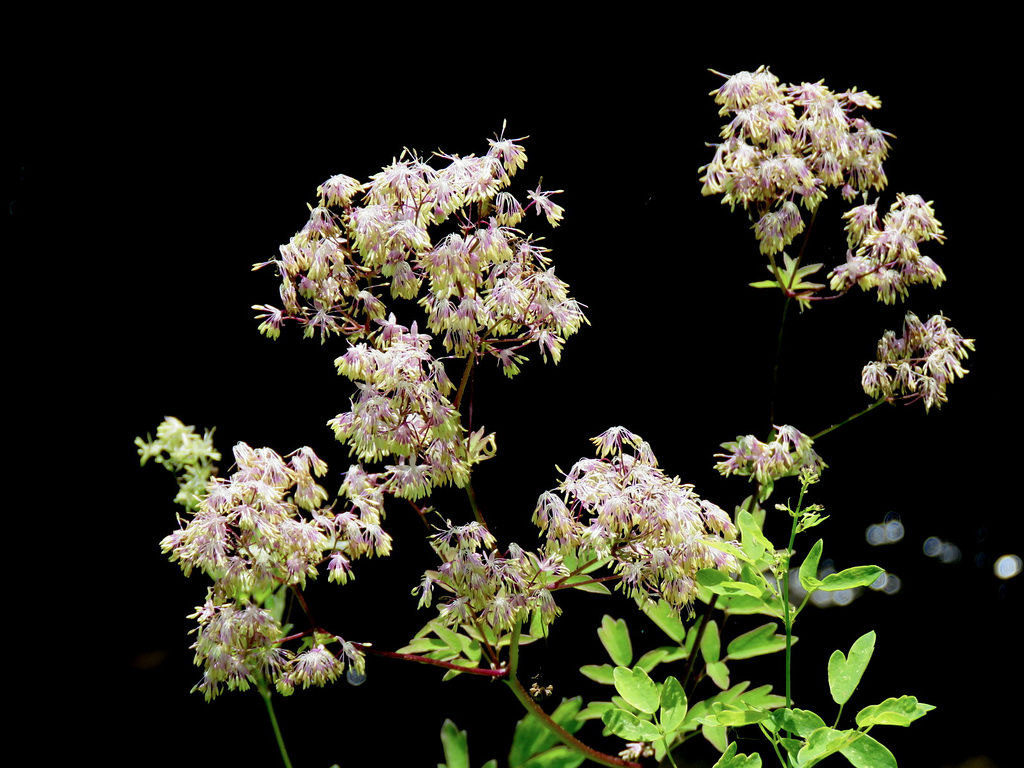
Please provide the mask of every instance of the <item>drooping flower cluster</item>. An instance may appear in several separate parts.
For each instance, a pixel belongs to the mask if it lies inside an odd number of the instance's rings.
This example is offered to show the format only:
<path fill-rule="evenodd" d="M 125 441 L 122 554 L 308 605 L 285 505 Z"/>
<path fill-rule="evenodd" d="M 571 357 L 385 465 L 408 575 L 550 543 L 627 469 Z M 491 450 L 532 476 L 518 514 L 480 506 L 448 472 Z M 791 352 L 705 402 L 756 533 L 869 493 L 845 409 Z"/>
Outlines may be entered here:
<path fill-rule="evenodd" d="M 722 194 L 722 202 L 751 212 L 762 254 L 774 254 L 783 250 L 805 228 L 798 204 L 813 213 L 831 187 L 841 188 L 843 198 L 852 200 L 857 193 L 883 189 L 888 184 L 882 165 L 888 152 L 887 134 L 860 117 L 850 116 L 856 108 L 874 109 L 881 106 L 880 99 L 855 89 L 837 94 L 822 83 L 783 84 L 763 65 L 754 72 L 742 72 L 726 77 L 726 82 L 710 94 L 721 107 L 719 116 L 732 118 L 720 133 L 724 143 L 715 145 L 713 162 L 701 168 L 704 195 Z"/>
<path fill-rule="evenodd" d="M 334 681 L 344 672 L 347 663 L 356 675 L 363 675 L 365 668 L 365 656 L 355 645 L 337 637 L 317 637 L 322 641 L 340 643 L 340 658 L 326 648 L 324 642 L 319 642 L 302 652 L 296 653 L 282 646 L 283 630 L 279 619 L 270 611 L 260 607 L 251 601 L 219 601 L 210 588 L 205 604 L 188 617 L 198 619 L 197 638 L 192 647 L 195 651 L 195 663 L 204 667 L 203 678 L 192 690 L 203 692 L 207 701 L 215 698 L 225 686 L 228 690 L 247 690 L 255 682 L 273 684 L 281 695 L 289 695 L 297 684 L 307 689 L 310 685 L 322 686 Z"/>
<path fill-rule="evenodd" d="M 862 374 L 862 387 L 868 395 L 875 398 L 900 398 L 909 402 L 923 400 L 927 411 L 947 401 L 946 386 L 969 372 L 960 365 L 975 348 L 973 340 L 964 338 L 953 328 L 947 326 L 948 319 L 940 315 L 933 316 L 923 323 L 912 313 L 906 313 L 902 337 L 897 337 L 894 331 L 886 331 L 878 344 L 878 359 L 864 367 Z"/>
<path fill-rule="evenodd" d="M 720 446 L 729 452 L 725 454 L 715 454 L 716 458 L 725 459 L 715 464 L 715 469 L 725 476 L 733 474 L 751 477 L 761 485 L 761 500 L 766 499 L 771 492 L 775 479 L 808 473 L 817 476 L 827 465 L 813 449 L 813 440 L 790 425 L 774 426 L 773 438 L 768 442 L 762 442 L 752 435 L 740 436 L 733 442 L 726 442 Z"/>
<path fill-rule="evenodd" d="M 926 202 L 921 196 L 899 194 L 879 227 L 877 215 L 877 201 L 857 207 L 846 213 L 849 250 L 846 263 L 835 268 L 829 275 L 831 288 L 838 291 L 845 291 L 857 284 L 864 290 L 877 289 L 879 300 L 889 304 L 907 297 L 909 286 L 926 282 L 937 288 L 945 279 L 944 271 L 929 257 L 921 254 L 919 245 L 927 240 L 944 240 L 940 222 L 935 217 L 931 202 Z"/>
<path fill-rule="evenodd" d="M 525 206 L 507 190 L 516 172 L 524 167 L 527 157 L 519 141 L 502 137 L 491 141 L 484 157 L 437 154 L 450 162 L 438 171 L 408 150 L 364 185 L 347 176 L 334 176 L 318 188 L 319 200 L 306 226 L 280 249 L 280 258 L 253 267 L 276 266 L 282 280 L 280 292 L 285 309 L 260 304 L 261 332 L 276 338 L 285 319 L 301 323 L 307 336 L 342 334 L 355 341 L 372 333 L 373 322 L 389 314 L 381 289 L 387 287 L 391 297 L 416 298 L 428 313 L 427 326 L 455 356 L 491 354 L 497 358 L 507 375 L 513 376 L 524 359 L 518 351 L 534 342 L 557 363 L 565 340 L 586 321 L 580 305 L 568 295 L 568 286 L 556 277 L 543 248 L 516 227 L 532 206 L 556 227 L 564 212 L 540 186 L 528 193 Z M 433 243 L 429 229 L 453 218 L 456 230 Z"/>
<path fill-rule="evenodd" d="M 323 504 L 328 494 L 313 478 L 325 476 L 328 466 L 307 446 L 283 458 L 272 450 L 239 443 L 233 450 L 236 469 L 227 479 L 213 478 L 187 523 L 161 541 L 161 549 L 189 575 L 193 569 L 203 571 L 214 580 L 206 601 L 190 618 L 197 618 L 196 663 L 204 667 L 204 678 L 196 688 L 212 699 L 223 687 L 245 690 L 258 677 L 276 684 L 280 692 L 288 693 L 295 684 L 321 684 L 345 670 L 343 662 L 335 658 L 328 671 L 322 661 L 332 654 L 320 645 L 298 655 L 280 646 L 283 635 L 280 612 L 267 608 L 272 594 L 282 586 L 304 586 L 307 578 L 316 577 L 319 563 L 331 552 L 331 580 L 346 581 L 350 559 L 366 554 L 388 555 L 391 543 L 371 512 L 357 515 L 358 507 L 337 516 Z M 341 642 L 344 654 L 361 674 L 364 660 L 356 648 L 340 638 L 327 638 Z M 358 489 L 349 493 L 349 499 L 361 497 Z M 350 477 L 345 485 L 352 487 L 359 483 Z"/>
<path fill-rule="evenodd" d="M 737 560 L 723 543 L 736 537 L 736 529 L 726 513 L 716 505 L 695 495 L 692 487 L 662 473 L 648 443 L 622 427 L 615 427 L 592 439 L 598 450 L 596 459 L 581 459 L 568 472 L 556 491 L 540 495 L 533 519 L 545 535 L 548 556 L 570 556 L 580 562 L 610 558 L 613 569 L 620 577 L 620 587 L 642 605 L 662 598 L 678 610 L 691 606 L 698 588 L 695 579 L 697 570 L 713 567 L 728 573 L 738 570 Z"/>
<path fill-rule="evenodd" d="M 439 604 L 439 615 L 448 625 L 486 623 L 499 636 L 532 613 L 536 614 L 543 626 L 549 625 L 560 612 L 549 589 L 551 582 L 569 574 L 558 555 L 541 557 L 514 544 L 510 545 L 507 556 L 502 556 L 495 548 L 495 538 L 485 527 L 476 522 L 454 527 L 449 521 L 445 529 L 430 537 L 430 543 L 443 562 L 439 569 L 427 571 L 417 591 L 421 593 L 419 607 L 431 605 L 434 586 L 450 594 Z"/>
<path fill-rule="evenodd" d="M 399 325 L 392 315 L 386 320 L 378 322 L 384 330 L 374 340 L 375 346 L 362 342 L 350 345 L 347 353 L 335 361 L 339 372 L 357 383 L 360 392 L 349 409 L 329 422 L 337 438 L 350 444 L 352 452 L 362 461 L 376 461 L 389 456 L 398 456 L 398 464 L 388 466 L 380 478 L 384 490 L 397 496 L 416 500 L 428 494 L 432 488 L 449 483 L 462 487 L 469 478 L 471 466 L 493 454 L 494 438 L 479 431 L 466 440 L 459 413 L 447 397 L 453 388 L 441 364 L 429 353 L 430 336 L 419 333 L 415 323 L 409 328 Z"/>

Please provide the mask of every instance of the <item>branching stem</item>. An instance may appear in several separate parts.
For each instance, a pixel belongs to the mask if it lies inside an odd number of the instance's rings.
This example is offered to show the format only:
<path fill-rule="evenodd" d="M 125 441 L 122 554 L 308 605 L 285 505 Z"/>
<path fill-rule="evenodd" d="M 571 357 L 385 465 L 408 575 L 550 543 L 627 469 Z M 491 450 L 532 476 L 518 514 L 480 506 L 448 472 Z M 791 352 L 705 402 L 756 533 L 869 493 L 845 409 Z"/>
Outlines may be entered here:
<path fill-rule="evenodd" d="M 641 768 L 640 764 L 600 752 L 583 743 L 553 720 L 528 693 L 517 678 L 519 643 L 521 625 L 518 621 L 513 630 L 510 646 L 510 655 L 506 682 L 514 694 L 530 714 L 534 715 L 545 728 L 555 735 L 566 745 L 596 763 L 614 768 Z"/>

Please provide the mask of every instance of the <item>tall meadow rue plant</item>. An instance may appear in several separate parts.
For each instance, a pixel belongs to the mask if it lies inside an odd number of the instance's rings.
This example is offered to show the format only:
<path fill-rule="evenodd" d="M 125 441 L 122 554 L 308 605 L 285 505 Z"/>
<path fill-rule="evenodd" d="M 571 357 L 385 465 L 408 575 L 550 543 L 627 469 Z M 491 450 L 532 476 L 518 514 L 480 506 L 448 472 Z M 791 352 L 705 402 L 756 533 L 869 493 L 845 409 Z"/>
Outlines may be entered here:
<path fill-rule="evenodd" d="M 325 343 L 343 337 L 336 370 L 354 384 L 350 401 L 327 423 L 353 457 L 335 497 L 321 484 L 329 469 L 309 446 L 285 455 L 239 443 L 224 478 L 212 437 L 169 417 L 151 438 L 137 440 L 142 461 L 160 462 L 178 476 L 179 526 L 160 545 L 187 575 L 198 570 L 210 579 L 204 604 L 195 610 L 195 662 L 203 671 L 195 689 L 211 699 L 227 691 L 255 688 L 264 699 L 285 766 L 291 765 L 273 705 L 275 696 L 345 678 L 359 685 L 371 664 L 409 662 L 440 667 L 445 680 L 462 674 L 501 680 L 524 709 L 507 758 L 509 766 L 676 765 L 692 739 L 704 738 L 722 752 L 717 767 L 761 766 L 761 754 L 740 752 L 736 733 L 759 732 L 781 766 L 812 766 L 836 753 L 856 766 L 895 766 L 895 759 L 873 732 L 877 725 L 907 726 L 933 708 L 907 695 L 861 706 L 850 729 L 794 705 L 791 687 L 795 622 L 813 594 L 869 586 L 884 573 L 874 565 L 821 574 L 824 543 L 819 539 L 794 563 L 796 537 L 828 519 L 810 498 L 827 465 L 816 448 L 819 438 L 887 402 L 942 406 L 973 345 L 938 315 L 922 320 L 909 311 L 900 332 L 886 330 L 860 378 L 870 405 L 815 435 L 781 424 L 762 439 L 750 433 L 722 443 L 715 467 L 722 475 L 746 477 L 752 488 L 730 513 L 660 467 L 651 444 L 620 425 L 592 438 L 594 455 L 575 462 L 556 488 L 540 494 L 532 516 L 540 543 L 498 542 L 472 487 L 474 467 L 496 455 L 496 435 L 466 426 L 475 368 L 490 363 L 514 378 L 532 349 L 558 363 L 565 343 L 587 320 L 527 223 L 561 224 L 564 211 L 541 185 L 516 193 L 513 182 L 528 160 L 521 139 L 505 139 L 504 128 L 481 156 L 437 153 L 428 160 L 409 149 L 366 182 L 338 175 L 322 183 L 305 227 L 258 269 L 274 269 L 280 279 L 280 303 L 255 305 L 262 333 L 276 339 L 286 323 Z M 855 89 L 837 94 L 821 84 L 785 85 L 763 68 L 726 77 L 713 95 L 727 123 L 702 176 L 703 192 L 747 213 L 771 277 L 751 285 L 782 294 L 782 324 L 794 299 L 802 311 L 860 288 L 888 304 L 907 300 L 913 287 L 944 282 L 942 270 L 920 247 L 944 237 L 930 201 L 900 193 L 880 221 L 877 213 L 890 137 L 860 115 L 880 107 L 879 99 Z M 393 543 L 384 523 L 397 498 L 421 518 L 436 562 L 412 588 L 430 617 L 406 646 L 391 651 L 317 623 L 305 596 L 306 582 L 323 572 L 340 587 L 356 576 L 359 558 L 389 556 Z M 541 705 L 550 688 L 521 682 L 520 649 L 566 624 L 556 595 L 567 589 L 610 596 L 609 584 L 626 595 L 663 635 L 654 648 L 636 657 L 628 621 L 605 616 L 597 632 L 609 660 L 581 665 L 580 674 L 608 688 L 604 700 L 565 699 L 552 709 Z M 816 215 L 832 189 L 853 208 L 844 214 L 849 247 L 845 262 L 830 268 L 827 285 L 807 280 L 825 266 L 803 261 Z M 836 650 L 823 672 L 840 715 L 869 664 L 877 637 L 868 631 L 848 651 Z M 737 661 L 780 652 L 780 685 L 733 681 Z M 447 768 L 469 765 L 468 735 L 448 719 L 440 733 Z M 436 511 L 422 503 L 443 485 L 465 490 L 467 508 Z M 763 532 L 769 513 L 791 518 L 789 538 L 778 547 Z M 733 637 L 724 632 L 727 617 L 763 615 L 765 622 Z M 797 502 L 767 506 L 779 482 L 793 485 Z M 619 742 L 611 753 L 594 747 L 598 732 Z M 798 605 L 790 594 L 791 572 L 805 591 Z M 289 601 L 299 608 L 294 624 L 284 618 Z"/>

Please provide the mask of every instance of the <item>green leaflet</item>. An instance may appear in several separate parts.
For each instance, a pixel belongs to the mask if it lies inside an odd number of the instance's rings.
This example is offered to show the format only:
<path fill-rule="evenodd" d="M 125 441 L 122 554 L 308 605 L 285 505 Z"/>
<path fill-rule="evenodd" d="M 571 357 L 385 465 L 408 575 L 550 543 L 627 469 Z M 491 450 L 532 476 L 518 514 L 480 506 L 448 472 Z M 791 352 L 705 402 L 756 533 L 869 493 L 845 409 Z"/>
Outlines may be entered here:
<path fill-rule="evenodd" d="M 737 754 L 737 744 L 734 742 L 730 744 L 721 757 L 715 764 L 713 768 L 761 768 L 762 765 L 760 756 L 756 754 L 750 755 Z"/>
<path fill-rule="evenodd" d="M 548 768 L 576 768 L 585 758 L 574 751 L 561 745 L 557 736 L 543 726 L 535 716 L 529 714 L 517 723 L 511 749 L 509 753 L 509 768 L 540 768 L 544 766 Z M 578 696 L 571 699 L 564 699 L 551 715 L 553 720 L 571 734 L 582 728 L 583 722 L 576 717 L 581 707 L 582 698 Z"/>
<path fill-rule="evenodd" d="M 682 644 L 686 635 L 686 631 L 679 616 L 679 612 L 674 609 L 664 600 L 660 600 L 655 606 L 644 606 L 643 611 L 664 633 L 677 643 Z"/>
<path fill-rule="evenodd" d="M 881 568 L 873 565 L 852 567 L 836 573 L 831 574 L 820 580 L 816 577 L 824 543 L 820 538 L 812 548 L 799 569 L 799 577 L 801 584 L 807 592 L 822 591 L 839 591 L 867 586 L 875 582 L 885 571 Z"/>
<path fill-rule="evenodd" d="M 761 598 L 761 589 L 749 583 L 734 580 L 716 569 L 700 569 L 696 575 L 696 581 L 702 586 L 708 588 L 711 592 L 725 596 L 740 595 L 747 595 Z"/>
<path fill-rule="evenodd" d="M 468 739 L 466 731 L 460 731 L 451 719 L 446 719 L 441 729 L 441 737 L 446 763 L 446 768 L 469 768 Z"/>
<path fill-rule="evenodd" d="M 868 734 L 860 734 L 852 743 L 840 750 L 850 763 L 856 768 L 897 768 L 897 762 L 891 752 Z"/>
<path fill-rule="evenodd" d="M 893 725 L 906 726 L 935 708 L 935 706 L 919 703 L 915 696 L 904 696 L 897 698 L 889 698 L 879 704 L 866 707 L 859 712 L 856 717 L 856 722 L 859 727 L 864 728 L 876 725 Z"/>
<path fill-rule="evenodd" d="M 838 650 L 833 653 L 828 662 L 828 678 L 830 690 L 834 701 L 842 706 L 848 701 L 860 681 L 873 653 L 876 636 L 873 630 L 859 638 L 852 646 L 848 657 Z"/>
<path fill-rule="evenodd" d="M 867 566 L 857 566 L 846 569 L 838 573 L 830 574 L 823 579 L 817 588 L 823 591 L 838 591 L 868 586 L 876 581 L 886 571 L 878 566 L 869 565 Z"/>
<path fill-rule="evenodd" d="M 660 713 L 659 717 L 662 728 L 665 733 L 672 733 L 680 727 L 685 719 L 687 711 L 687 698 L 681 685 L 675 677 L 669 676 L 662 685 Z"/>
<path fill-rule="evenodd" d="M 602 619 L 602 624 L 598 631 L 598 636 L 612 660 L 618 666 L 630 666 L 633 655 L 628 627 L 623 619 L 614 620 L 606 614 Z"/>
<path fill-rule="evenodd" d="M 817 576 L 818 569 L 823 547 L 823 540 L 819 539 L 814 545 L 804 560 L 799 570 L 799 577 L 801 584 L 807 592 L 812 592 L 816 590 L 821 583 Z"/>
<path fill-rule="evenodd" d="M 606 712 L 602 718 L 602 722 L 616 735 L 628 741 L 644 741 L 651 742 L 661 737 L 660 731 L 655 725 L 647 721 L 641 720 L 634 715 L 625 710 L 619 709 L 613 709 Z"/>
<path fill-rule="evenodd" d="M 773 623 L 767 623 L 734 638 L 727 647 L 727 658 L 731 660 L 744 659 L 776 652 L 785 648 L 785 635 L 776 634 L 777 625 Z M 793 642 L 797 641 L 794 636 Z"/>
<path fill-rule="evenodd" d="M 638 667 L 631 669 L 617 666 L 614 670 L 614 684 L 620 696 L 633 707 L 642 712 L 649 714 L 654 714 L 660 706 L 660 693 L 658 687 L 643 669 Z"/>
<path fill-rule="evenodd" d="M 588 678 L 596 682 L 609 685 L 614 683 L 613 672 L 613 667 L 607 663 L 600 665 L 585 665 L 580 668 L 580 672 Z"/>

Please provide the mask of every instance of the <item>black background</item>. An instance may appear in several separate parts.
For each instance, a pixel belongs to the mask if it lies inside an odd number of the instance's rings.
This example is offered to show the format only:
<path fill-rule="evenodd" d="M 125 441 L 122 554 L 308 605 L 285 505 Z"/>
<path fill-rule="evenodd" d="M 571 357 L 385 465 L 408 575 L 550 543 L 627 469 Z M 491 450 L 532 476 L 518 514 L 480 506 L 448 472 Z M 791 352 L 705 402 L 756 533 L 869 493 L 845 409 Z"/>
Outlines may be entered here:
<path fill-rule="evenodd" d="M 767 63 L 783 82 L 821 79 L 838 91 L 855 85 L 883 98 L 872 123 L 895 134 L 882 209 L 902 190 L 932 199 L 949 241 L 927 248 L 950 278 L 939 291 L 918 287 L 907 306 L 886 307 L 860 293 L 789 319 L 775 419 L 812 434 L 866 406 L 858 377 L 884 328 L 898 329 L 905 308 L 924 316 L 941 311 L 979 347 L 943 409 L 884 408 L 820 441 L 819 451 L 830 466 L 814 495 L 832 517 L 802 543 L 820 536 L 837 567 L 876 562 L 903 579 L 896 595 L 867 592 L 847 608 L 810 609 L 797 624 L 795 703 L 834 718 L 825 672 L 828 655 L 872 628 L 879 633 L 875 656 L 841 726 L 863 706 L 907 693 L 939 708 L 908 729 L 875 729 L 905 766 L 952 766 L 981 755 L 1008 767 L 1022 670 L 1010 630 L 1020 619 L 1020 583 L 995 579 L 992 560 L 1021 550 L 1013 312 L 1017 242 L 1008 202 L 1015 167 L 999 137 L 1001 105 L 981 74 L 999 68 L 997 57 L 963 64 L 953 43 L 889 44 L 882 62 L 855 53 L 857 40 L 818 41 L 809 56 L 729 44 L 691 49 L 653 17 L 523 41 L 498 24 L 439 29 L 429 43 L 411 22 L 387 39 L 305 46 L 293 36 L 261 46 L 195 30 L 151 43 L 89 43 L 56 75 L 35 80 L 11 99 L 18 107 L 8 194 L 18 295 L 8 312 L 21 369 L 17 423 L 28 413 L 29 498 L 16 503 L 17 556 L 32 570 L 13 635 L 34 723 L 61 723 L 37 751 L 100 754 L 108 764 L 277 765 L 276 748 L 257 694 L 229 694 L 209 704 L 188 689 L 197 681 L 186 620 L 207 589 L 161 557 L 157 544 L 174 526 L 173 479 L 159 467 L 139 468 L 133 441 L 171 414 L 200 428 L 216 426 L 216 444 L 226 456 L 238 440 L 287 452 L 308 443 L 329 463 L 333 493 L 349 460 L 324 423 L 347 407 L 351 386 L 332 369 L 344 342 L 321 345 L 291 332 L 275 343 L 259 336 L 249 305 L 279 301 L 272 273 L 249 271 L 301 227 L 318 183 L 339 172 L 366 179 L 405 147 L 478 155 L 506 119 L 508 136 L 525 136 L 529 161 L 516 186 L 564 189 L 565 222 L 555 232 L 533 217 L 522 226 L 546 236 L 559 275 L 587 307 L 591 325 L 569 340 L 559 367 L 532 360 L 511 383 L 486 364 L 475 381 L 474 422 L 498 433 L 499 454 L 474 475 L 479 500 L 501 543 L 533 544 L 532 505 L 575 460 L 592 453 L 588 438 L 620 423 L 649 440 L 664 469 L 730 510 L 750 489 L 712 470 L 719 443 L 750 432 L 765 437 L 779 296 L 747 287 L 767 274 L 744 216 L 700 195 L 697 167 L 709 161 L 720 122 L 708 93 L 722 82 L 708 67 L 729 73 Z M 366 684 L 300 692 L 277 706 L 295 766 L 433 765 L 443 759 L 437 734 L 446 716 L 469 731 L 472 765 L 506 757 L 519 706 L 504 686 L 465 676 L 444 684 L 437 669 L 371 657 Z M 310 588 L 320 621 L 345 638 L 397 650 L 431 616 L 409 592 L 432 561 L 420 521 L 396 504 L 386 521 L 396 544 L 392 558 L 357 562 L 355 583 Z M 569 594 L 548 642 L 524 649 L 523 676 L 537 674 L 561 696 L 603 697 L 576 669 L 606 660 L 595 636 L 601 615 L 634 616 L 630 602 Z M 845 257 L 838 194 L 822 206 L 808 258 L 832 267 Z M 781 683 L 781 656 L 733 664 L 733 680 Z M 890 547 L 870 548 L 863 531 L 892 512 L 901 516 L 907 536 Z M 957 544 L 963 557 L 950 565 L 925 556 L 921 545 L 931 535 Z M 445 492 L 436 503 L 454 521 L 472 516 L 462 496 Z M 652 625 L 632 621 L 638 653 L 657 642 Z M 775 518 L 766 531 L 781 546 L 787 523 Z M 688 765 L 711 765 L 715 755 L 699 746 Z M 590 724 L 583 740 L 614 751 Z M 781 483 L 773 503 L 795 491 Z"/>

